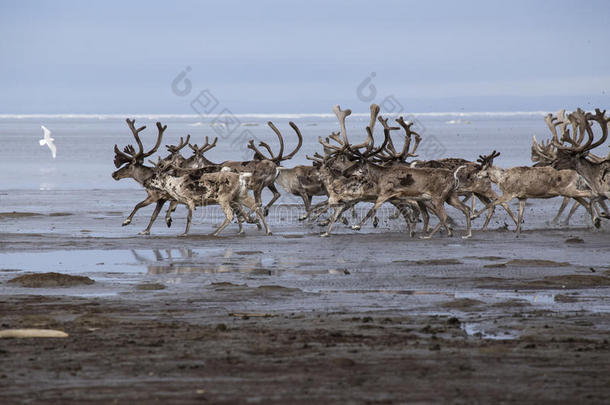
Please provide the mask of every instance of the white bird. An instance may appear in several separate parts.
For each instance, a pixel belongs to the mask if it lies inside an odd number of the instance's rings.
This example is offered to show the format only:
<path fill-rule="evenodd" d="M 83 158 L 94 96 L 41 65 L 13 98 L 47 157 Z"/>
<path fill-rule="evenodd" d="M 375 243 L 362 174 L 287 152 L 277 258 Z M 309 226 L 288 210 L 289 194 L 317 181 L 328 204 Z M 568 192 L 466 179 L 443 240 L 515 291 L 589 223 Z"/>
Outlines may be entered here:
<path fill-rule="evenodd" d="M 44 135 L 43 139 L 39 140 L 40 145 L 43 146 L 46 144 L 52 152 L 52 156 L 55 160 L 56 156 L 56 147 L 53 142 L 54 140 L 55 139 L 50 137 L 51 133 L 51 131 L 44 126 L 41 126 L 41 127 L 43 131 Z"/>

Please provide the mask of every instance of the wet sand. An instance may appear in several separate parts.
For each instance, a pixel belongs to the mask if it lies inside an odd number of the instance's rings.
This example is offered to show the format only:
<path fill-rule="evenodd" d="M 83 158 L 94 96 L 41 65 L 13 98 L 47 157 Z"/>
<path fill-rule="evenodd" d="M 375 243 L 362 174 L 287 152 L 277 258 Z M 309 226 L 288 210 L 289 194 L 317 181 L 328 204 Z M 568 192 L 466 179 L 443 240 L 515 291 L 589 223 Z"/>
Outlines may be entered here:
<path fill-rule="evenodd" d="M 601 231 L 590 230 L 578 215 L 570 229 L 546 225 L 559 203 L 531 202 L 526 213 L 525 232 L 519 237 L 503 228 L 506 215 L 499 210 L 489 231 L 476 231 L 484 219 L 475 220 L 474 236 L 471 240 L 441 236 L 428 240 L 410 239 L 399 222 L 382 219 L 379 228 L 368 226 L 358 233 L 340 225 L 332 238 L 319 238 L 321 228 L 292 220 L 291 201 L 285 201 L 271 215 L 274 235 L 266 237 L 251 224 L 241 237 L 233 224 L 218 238 L 207 236 L 219 220 L 212 214 L 195 220 L 190 237 L 180 238 L 185 216 L 179 207 L 172 229 L 159 222 L 148 237 L 135 235 L 145 226 L 150 211 L 143 210 L 130 227 L 119 226 L 142 193 L 90 191 L 47 194 L 32 192 L 24 208 L 22 195 L 4 196 L 0 226 L 0 300 L 1 328 L 49 328 L 68 332 L 69 338 L 0 339 L 0 403 L 193 403 L 197 402 L 330 403 L 492 403 L 605 403 L 610 395 L 610 234 L 606 223 Z M 18 276 L 51 272 L 90 277 L 94 284 L 33 288 L 7 282 Z"/>

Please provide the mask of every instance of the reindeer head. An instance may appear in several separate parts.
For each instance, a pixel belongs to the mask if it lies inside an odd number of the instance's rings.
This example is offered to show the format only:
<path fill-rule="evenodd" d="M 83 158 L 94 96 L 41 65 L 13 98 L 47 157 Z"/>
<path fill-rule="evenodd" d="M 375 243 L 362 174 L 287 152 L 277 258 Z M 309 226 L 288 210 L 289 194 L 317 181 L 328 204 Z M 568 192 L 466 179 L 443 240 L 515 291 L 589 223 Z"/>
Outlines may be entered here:
<path fill-rule="evenodd" d="M 142 141 L 140 140 L 139 133 L 147 127 L 143 126 L 137 129 L 135 127 L 135 120 L 125 119 L 136 141 L 138 148 L 137 153 L 132 144 L 126 146 L 121 152 L 115 143 L 114 149 L 115 153 L 114 164 L 119 169 L 112 173 L 112 177 L 116 180 L 135 176 L 137 169 L 143 167 L 144 159 L 156 152 L 161 143 L 163 132 L 166 130 L 167 126 L 162 126 L 160 122 L 156 123 L 158 134 L 157 141 L 154 147 L 145 153 L 143 149 Z"/>
<path fill-rule="evenodd" d="M 480 155 L 476 162 L 480 163 L 478 167 L 479 169 L 476 177 L 480 179 L 489 177 L 489 171 L 493 166 L 493 162 L 494 158 L 500 156 L 500 153 L 494 150 L 490 155 Z"/>
<path fill-rule="evenodd" d="M 209 141 L 209 137 L 205 136 L 205 142 L 200 148 L 197 144 L 189 145 L 194 154 L 189 158 L 189 166 L 198 168 L 210 165 L 210 161 L 205 158 L 204 154 L 208 151 L 212 149 L 216 146 L 218 138 L 216 137 L 210 145 Z"/>

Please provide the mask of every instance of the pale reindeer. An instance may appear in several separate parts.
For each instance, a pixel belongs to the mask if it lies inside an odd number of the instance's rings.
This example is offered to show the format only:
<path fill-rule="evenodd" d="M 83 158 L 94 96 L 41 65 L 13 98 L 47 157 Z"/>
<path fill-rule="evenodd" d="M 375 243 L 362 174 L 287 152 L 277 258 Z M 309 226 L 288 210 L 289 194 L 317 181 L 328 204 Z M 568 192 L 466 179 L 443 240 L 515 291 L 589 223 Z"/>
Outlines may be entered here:
<path fill-rule="evenodd" d="M 205 168 L 198 171 L 192 171 L 188 174 L 178 175 L 174 174 L 185 169 L 173 165 L 174 161 L 167 161 L 159 159 L 153 170 L 155 174 L 150 181 L 152 186 L 165 191 L 175 202 L 186 205 L 188 211 L 186 228 L 182 236 L 186 236 L 190 228 L 193 212 L 197 206 L 220 205 L 225 215 L 225 220 L 212 235 L 217 236 L 234 218 L 234 211 L 238 212 L 241 217 L 246 217 L 240 206 L 243 205 L 255 212 L 262 221 L 267 234 L 271 234 L 265 219 L 260 208 L 248 193 L 247 188 L 247 179 L 251 177 L 251 173 L 235 173 L 226 168 L 214 173 L 205 173 Z M 238 218 L 240 234 L 242 231 L 242 221 Z"/>
<path fill-rule="evenodd" d="M 279 139 L 280 147 L 278 154 L 275 155 L 268 144 L 260 141 L 259 146 L 264 147 L 271 157 L 268 157 L 255 147 L 253 139 L 249 141 L 248 148 L 254 151 L 253 159 L 248 161 L 227 161 L 220 163 L 215 163 L 208 160 L 202 155 L 202 159 L 205 159 L 206 164 L 219 167 L 228 167 L 237 172 L 242 173 L 250 173 L 253 175 L 248 178 L 247 185 L 248 189 L 253 191 L 255 199 L 258 205 L 262 207 L 262 192 L 264 188 L 268 188 L 273 194 L 272 199 L 268 202 L 263 211 L 267 217 L 270 207 L 281 196 L 274 183 L 279 173 L 279 165 L 284 161 L 291 159 L 298 152 L 302 145 L 303 139 L 300 130 L 294 122 L 288 122 L 296 133 L 298 140 L 298 144 L 292 152 L 284 156 L 284 141 L 281 133 L 270 120 L 267 124 L 275 133 Z"/>
<path fill-rule="evenodd" d="M 493 165 L 493 160 L 501 154 L 494 151 L 489 155 L 479 157 L 481 168 L 477 176 L 482 178 L 486 177 L 498 185 L 502 192 L 501 196 L 486 207 L 474 214 L 474 219 L 491 206 L 509 202 L 516 197 L 519 201 L 519 211 L 516 232 L 520 234 L 526 200 L 530 198 L 539 198 L 543 199 L 561 196 L 573 198 L 586 208 L 590 215 L 595 226 L 599 227 L 599 219 L 593 214 L 589 202 L 585 199 L 593 197 L 590 191 L 582 190 L 579 186 L 579 175 L 572 170 L 557 170 L 551 167 L 530 167 L 526 166 L 503 169 Z"/>
<path fill-rule="evenodd" d="M 559 114 L 560 120 L 556 123 L 557 118 L 551 115 L 547 118 L 554 125 L 548 125 L 553 134 L 552 144 L 557 148 L 557 156 L 552 166 L 559 168 L 569 168 L 574 170 L 585 179 L 587 186 L 591 189 L 593 203 L 602 201 L 610 198 L 610 152 L 606 158 L 591 156 L 591 151 L 605 143 L 608 137 L 608 127 L 610 120 L 605 114 L 605 110 L 596 109 L 594 113 L 585 113 L 582 109 L 578 109 L 564 119 L 562 110 Z M 591 122 L 597 123 L 601 131 L 601 137 L 594 142 L 595 134 Z M 555 129 L 556 125 L 560 126 L 562 135 L 560 140 Z M 605 218 L 610 217 L 607 208 L 604 213 L 599 215 Z M 572 127 L 572 135 L 570 135 L 569 125 Z"/>

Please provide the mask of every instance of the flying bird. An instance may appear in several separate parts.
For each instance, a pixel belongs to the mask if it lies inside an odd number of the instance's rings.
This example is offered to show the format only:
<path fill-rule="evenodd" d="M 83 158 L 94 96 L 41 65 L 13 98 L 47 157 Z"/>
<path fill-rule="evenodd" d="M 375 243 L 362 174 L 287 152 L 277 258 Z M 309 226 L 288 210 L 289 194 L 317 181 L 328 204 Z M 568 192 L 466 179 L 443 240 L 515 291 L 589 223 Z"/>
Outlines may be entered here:
<path fill-rule="evenodd" d="M 41 126 L 41 127 L 43 131 L 44 135 L 43 139 L 39 140 L 40 145 L 43 146 L 46 144 L 49 148 L 51 150 L 53 159 L 57 158 L 56 157 L 56 147 L 53 142 L 55 138 L 51 138 L 51 131 L 47 128 L 45 126 Z"/>

